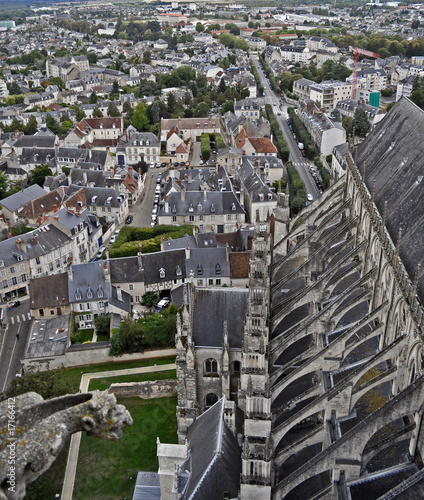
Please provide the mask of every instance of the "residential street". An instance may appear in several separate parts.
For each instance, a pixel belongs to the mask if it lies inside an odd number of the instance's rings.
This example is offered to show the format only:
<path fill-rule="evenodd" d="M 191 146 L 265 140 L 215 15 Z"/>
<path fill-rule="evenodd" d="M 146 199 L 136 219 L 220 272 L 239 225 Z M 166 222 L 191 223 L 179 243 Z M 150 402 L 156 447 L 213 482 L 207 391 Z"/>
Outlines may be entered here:
<path fill-rule="evenodd" d="M 298 147 L 298 143 L 293 137 L 288 127 L 286 120 L 288 117 L 288 109 L 289 105 L 285 102 L 281 101 L 281 97 L 271 90 L 260 62 L 258 56 L 252 56 L 252 60 L 257 70 L 264 88 L 264 98 L 257 99 L 261 105 L 270 104 L 277 119 L 285 139 L 290 150 L 290 160 L 296 168 L 301 178 L 305 185 L 307 193 L 311 193 L 314 200 L 319 195 L 319 191 L 313 178 L 309 170 L 309 165 L 313 165 L 313 162 L 303 157 Z"/>

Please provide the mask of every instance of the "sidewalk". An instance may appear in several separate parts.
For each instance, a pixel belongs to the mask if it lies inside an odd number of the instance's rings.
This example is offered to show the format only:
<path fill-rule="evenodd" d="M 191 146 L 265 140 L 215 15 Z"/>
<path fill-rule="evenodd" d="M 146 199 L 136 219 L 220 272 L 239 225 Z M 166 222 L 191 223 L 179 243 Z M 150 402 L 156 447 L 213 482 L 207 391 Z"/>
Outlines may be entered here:
<path fill-rule="evenodd" d="M 81 431 L 72 435 L 71 440 L 65 474 L 61 496 L 61 500 L 72 500 L 76 473 L 79 450 L 81 439 Z M 94 373 L 83 374 L 81 379 L 80 388 L 80 392 L 83 393 L 88 391 L 89 384 L 91 379 L 110 377 L 143 373 L 157 372 L 176 369 L 176 364 L 168 364 L 166 365 L 158 365 L 120 370 L 116 370 Z"/>

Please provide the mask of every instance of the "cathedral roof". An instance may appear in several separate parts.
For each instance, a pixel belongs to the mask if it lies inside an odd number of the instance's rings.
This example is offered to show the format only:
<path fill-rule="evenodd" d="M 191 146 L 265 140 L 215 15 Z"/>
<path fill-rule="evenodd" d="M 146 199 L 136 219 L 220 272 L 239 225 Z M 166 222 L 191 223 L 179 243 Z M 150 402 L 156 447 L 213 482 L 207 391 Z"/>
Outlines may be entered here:
<path fill-rule="evenodd" d="M 366 162 L 366 185 L 371 193 L 375 181 L 375 203 L 381 215 L 386 201 L 387 211 L 386 225 L 393 242 L 397 241 L 399 230 L 402 229 L 402 237 L 400 249 L 400 256 L 412 281 L 416 272 L 417 265 L 421 262 L 421 269 L 418 293 L 422 301 L 424 297 L 424 255 L 422 250 L 424 231 L 424 206 L 422 202 L 424 194 L 422 147 L 422 139 L 424 135 L 424 111 L 417 106 L 408 99 L 403 96 L 383 119 L 373 130 L 358 148 L 357 164 L 362 174 L 364 162 Z"/>

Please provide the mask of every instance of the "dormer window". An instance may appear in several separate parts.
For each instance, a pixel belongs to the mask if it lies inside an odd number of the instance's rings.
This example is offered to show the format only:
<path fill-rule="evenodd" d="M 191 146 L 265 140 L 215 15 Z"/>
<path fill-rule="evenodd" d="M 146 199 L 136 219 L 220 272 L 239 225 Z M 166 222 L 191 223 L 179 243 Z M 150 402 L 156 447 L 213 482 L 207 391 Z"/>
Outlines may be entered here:
<path fill-rule="evenodd" d="M 146 146 L 149 146 L 150 145 L 150 141 L 148 140 L 146 140 Z"/>
<path fill-rule="evenodd" d="M 221 268 L 218 262 L 215 267 L 215 274 L 219 275 L 220 273 L 221 275 Z"/>
<path fill-rule="evenodd" d="M 176 270 L 176 274 L 177 276 L 181 276 L 182 275 L 182 271 L 179 265 L 177 265 Z"/>
<path fill-rule="evenodd" d="M 103 129 L 103 125 L 104 124 L 100 123 L 100 129 Z"/>
<path fill-rule="evenodd" d="M 190 202 L 189 208 L 189 212 L 193 212 L 194 210 L 194 208 L 192 204 Z"/>
<path fill-rule="evenodd" d="M 98 289 L 97 290 L 97 296 L 98 298 L 102 298 L 104 297 L 104 293 L 103 288 L 99 285 Z"/>
<path fill-rule="evenodd" d="M 159 270 L 159 274 L 161 279 L 165 278 L 165 270 L 166 269 L 162 268 Z"/>
<path fill-rule="evenodd" d="M 80 289 L 77 289 L 75 293 L 75 298 L 76 300 L 80 300 L 82 299 L 82 295 Z"/>
<path fill-rule="evenodd" d="M 235 211 L 236 210 L 236 206 L 235 203 L 232 203 L 231 209 L 233 210 L 231 211 Z"/>
<path fill-rule="evenodd" d="M 172 213 L 176 213 L 176 207 L 174 204 L 172 207 Z"/>
<path fill-rule="evenodd" d="M 197 206 L 197 210 L 200 211 L 202 210 L 202 204 L 199 202 Z"/>
<path fill-rule="evenodd" d="M 87 298 L 88 299 L 89 299 L 93 298 L 93 293 L 91 287 L 89 287 L 86 294 Z"/>
<path fill-rule="evenodd" d="M 197 273 L 198 275 L 202 275 L 203 273 L 203 269 L 201 265 L 199 264 L 198 263 L 197 269 Z"/>
<path fill-rule="evenodd" d="M 211 204 L 211 209 L 210 207 L 211 212 L 215 212 L 215 208 L 214 204 Z"/>

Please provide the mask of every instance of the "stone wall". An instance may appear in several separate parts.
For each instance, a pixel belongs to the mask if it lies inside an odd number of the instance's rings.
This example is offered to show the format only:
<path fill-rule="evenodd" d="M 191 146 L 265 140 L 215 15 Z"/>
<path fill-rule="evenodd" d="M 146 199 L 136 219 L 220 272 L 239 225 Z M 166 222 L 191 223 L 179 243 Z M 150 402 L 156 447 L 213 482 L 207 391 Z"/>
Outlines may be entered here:
<path fill-rule="evenodd" d="M 116 397 L 132 397 L 136 396 L 142 399 L 150 399 L 166 397 L 170 397 L 176 394 L 177 391 L 176 386 L 178 381 L 171 379 L 166 379 L 166 380 L 123 383 L 116 383 L 111 385 L 107 392 L 114 393 Z"/>

